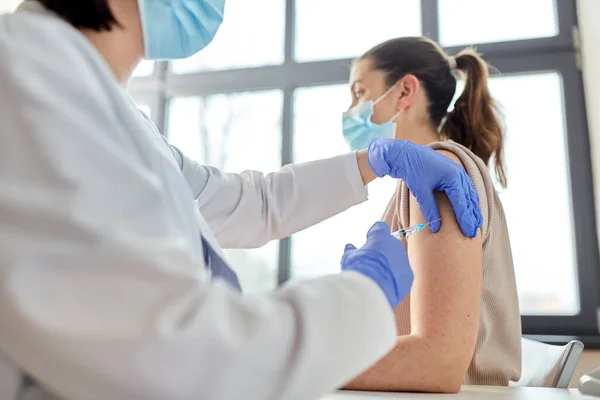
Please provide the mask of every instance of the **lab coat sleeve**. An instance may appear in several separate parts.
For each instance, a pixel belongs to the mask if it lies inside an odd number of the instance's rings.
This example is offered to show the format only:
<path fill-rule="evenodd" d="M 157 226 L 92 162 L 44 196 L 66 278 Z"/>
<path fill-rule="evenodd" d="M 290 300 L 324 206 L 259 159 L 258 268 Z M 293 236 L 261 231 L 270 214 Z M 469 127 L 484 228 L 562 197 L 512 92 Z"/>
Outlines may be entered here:
<path fill-rule="evenodd" d="M 355 152 L 328 159 L 286 166 L 277 172 L 266 175 L 256 171 L 245 171 L 240 174 L 224 173 L 215 168 L 205 166 L 191 160 L 175 147 L 171 147 L 197 200 L 202 214 L 213 231 L 222 247 L 231 248 L 245 248 L 260 247 L 270 240 L 283 238 L 322 221 L 366 200 L 368 196 L 359 172 Z"/>
<path fill-rule="evenodd" d="M 63 400 L 284 399 L 315 399 L 360 373 L 391 349 L 395 340 L 395 320 L 384 295 L 372 281 L 352 271 L 290 286 L 276 293 L 243 297 L 222 283 L 210 284 L 203 273 L 205 266 L 192 264 L 188 241 L 179 229 L 160 180 L 127 147 L 121 125 L 115 105 L 104 98 L 105 86 L 70 47 L 59 26 L 35 20 L 26 36 L 34 51 L 28 53 L 12 33 L 7 35 L 0 16 L 0 250 L 0 351 L 42 386 Z M 67 60 L 58 67 L 46 61 L 51 53 L 54 61 Z"/>

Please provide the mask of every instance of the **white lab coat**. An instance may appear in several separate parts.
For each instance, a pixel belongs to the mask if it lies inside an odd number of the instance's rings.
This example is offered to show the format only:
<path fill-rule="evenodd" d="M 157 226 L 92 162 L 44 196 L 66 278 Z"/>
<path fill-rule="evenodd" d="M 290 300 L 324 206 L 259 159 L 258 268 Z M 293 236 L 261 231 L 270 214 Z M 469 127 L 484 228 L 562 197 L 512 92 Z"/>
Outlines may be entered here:
<path fill-rule="evenodd" d="M 271 294 L 242 296 L 220 281 L 210 283 L 204 263 L 199 232 L 215 247 L 255 247 L 303 229 L 366 199 L 353 154 L 290 167 L 266 176 L 259 173 L 228 174 L 195 163 L 168 146 L 149 121 L 142 116 L 116 82 L 102 58 L 80 33 L 49 12 L 30 10 L 0 17 L 0 399 L 120 400 L 197 399 L 312 399 L 334 389 L 378 360 L 395 344 L 395 320 L 384 295 L 372 281 L 351 271 L 290 286 Z"/>

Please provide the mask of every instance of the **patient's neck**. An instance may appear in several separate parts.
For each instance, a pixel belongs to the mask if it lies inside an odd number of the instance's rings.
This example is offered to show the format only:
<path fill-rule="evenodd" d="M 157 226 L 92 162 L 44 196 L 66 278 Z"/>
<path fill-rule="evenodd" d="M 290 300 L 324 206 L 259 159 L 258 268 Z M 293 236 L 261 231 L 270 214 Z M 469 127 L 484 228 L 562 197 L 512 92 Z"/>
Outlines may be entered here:
<path fill-rule="evenodd" d="M 406 140 L 418 144 L 427 145 L 440 140 L 437 130 L 432 127 L 428 125 L 422 124 L 424 125 L 413 125 L 409 127 L 397 127 L 395 139 Z"/>

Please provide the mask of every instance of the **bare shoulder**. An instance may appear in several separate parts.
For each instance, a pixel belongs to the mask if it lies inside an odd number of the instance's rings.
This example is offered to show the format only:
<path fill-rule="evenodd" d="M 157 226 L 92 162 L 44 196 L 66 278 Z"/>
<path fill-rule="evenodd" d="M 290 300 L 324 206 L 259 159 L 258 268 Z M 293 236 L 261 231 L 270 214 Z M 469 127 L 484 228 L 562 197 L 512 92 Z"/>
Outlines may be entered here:
<path fill-rule="evenodd" d="M 454 153 L 450 151 L 446 150 L 435 150 L 439 153 L 449 158 L 454 161 L 458 164 L 462 166 L 464 169 L 464 166 L 462 162 L 458 156 Z"/>

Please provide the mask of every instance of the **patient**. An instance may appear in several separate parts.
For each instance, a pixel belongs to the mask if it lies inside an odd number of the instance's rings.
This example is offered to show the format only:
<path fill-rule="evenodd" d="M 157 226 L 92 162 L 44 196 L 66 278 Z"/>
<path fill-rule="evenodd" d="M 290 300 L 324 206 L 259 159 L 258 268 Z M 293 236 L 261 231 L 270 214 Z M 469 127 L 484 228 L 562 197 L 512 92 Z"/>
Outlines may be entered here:
<path fill-rule="evenodd" d="M 441 230 L 434 235 L 427 229 L 408 238 L 405 243 L 415 278 L 411 294 L 395 309 L 398 335 L 396 348 L 377 364 L 347 385 L 345 389 L 395 391 L 458 392 L 462 384 L 507 386 L 510 380 L 518 381 L 521 371 L 521 327 L 512 257 L 504 212 L 486 165 L 491 163 L 498 182 L 505 187 L 506 180 L 503 168 L 503 133 L 496 106 L 488 91 L 487 82 L 488 72 L 486 63 L 472 50 L 464 50 L 455 57 L 448 57 L 440 47 L 429 39 L 407 37 L 391 40 L 377 46 L 355 61 L 351 75 L 352 106 L 375 100 L 374 111 L 371 121 L 377 124 L 395 123 L 395 137 L 431 147 L 463 166 L 475 184 L 484 220 L 476 239 L 469 239 L 461 233 L 446 196 L 440 193 L 436 195 L 441 219 Z M 383 217 L 394 230 L 425 222 L 415 199 L 401 182 Z M 354 150 L 367 145 L 346 129 L 343 135 Z M 465 87 L 455 104 L 451 105 L 456 89 L 458 76 L 465 80 Z M 387 129 L 380 129 L 380 137 Z"/>

